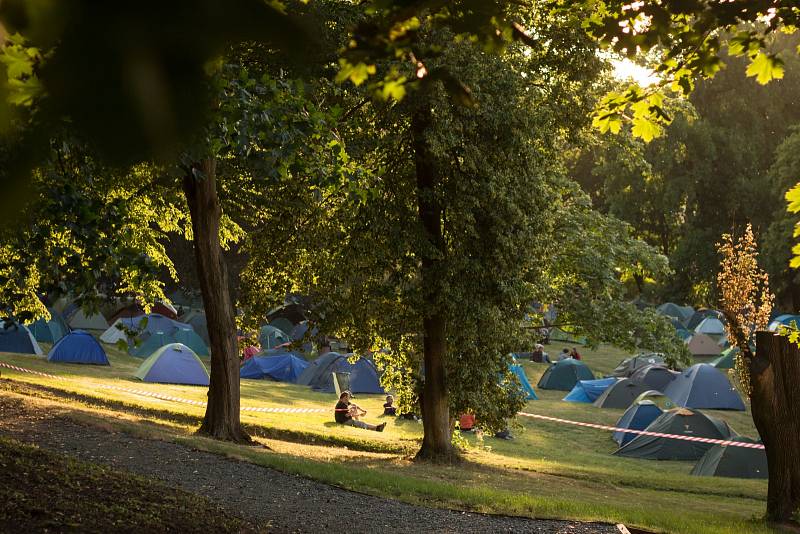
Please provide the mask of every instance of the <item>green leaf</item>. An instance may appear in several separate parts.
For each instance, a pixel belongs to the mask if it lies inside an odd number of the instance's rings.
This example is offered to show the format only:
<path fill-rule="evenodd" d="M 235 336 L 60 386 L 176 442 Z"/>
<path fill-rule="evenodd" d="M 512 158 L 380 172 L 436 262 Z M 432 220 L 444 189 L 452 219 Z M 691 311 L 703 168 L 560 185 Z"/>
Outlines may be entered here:
<path fill-rule="evenodd" d="M 402 100 L 406 93 L 405 83 L 407 78 L 401 77 L 397 79 L 384 81 L 379 94 L 383 100 L 388 100 L 393 99 L 397 101 Z"/>
<path fill-rule="evenodd" d="M 796 213 L 800 212 L 800 183 L 798 183 L 794 186 L 785 193 L 785 198 L 788 203 L 787 210 L 792 213 Z"/>
<path fill-rule="evenodd" d="M 746 71 L 747 77 L 756 77 L 757 82 L 763 85 L 774 79 L 780 79 L 784 77 L 784 72 L 783 61 L 774 54 L 767 54 L 763 52 L 759 52 L 752 60 Z"/>

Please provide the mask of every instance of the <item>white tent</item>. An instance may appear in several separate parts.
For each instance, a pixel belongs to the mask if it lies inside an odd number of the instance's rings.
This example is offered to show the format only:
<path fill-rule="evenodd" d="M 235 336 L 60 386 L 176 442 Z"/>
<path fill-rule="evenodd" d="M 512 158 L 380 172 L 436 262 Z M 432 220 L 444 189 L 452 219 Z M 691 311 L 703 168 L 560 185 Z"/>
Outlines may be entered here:
<path fill-rule="evenodd" d="M 104 343 L 111 344 L 115 344 L 120 340 L 128 342 L 127 336 L 125 332 L 121 327 L 123 323 L 120 319 L 117 319 L 110 327 L 103 332 L 99 339 Z M 119 324 L 120 328 L 117 328 Z"/>
<path fill-rule="evenodd" d="M 695 328 L 695 332 L 709 335 L 720 336 L 725 333 L 725 328 L 723 323 L 719 319 L 712 317 L 707 317 L 700 322 Z"/>
<path fill-rule="evenodd" d="M 93 331 L 106 331 L 109 327 L 108 323 L 102 314 L 96 313 L 87 316 L 82 309 L 79 308 L 71 314 L 67 320 L 67 322 L 71 328 Z"/>

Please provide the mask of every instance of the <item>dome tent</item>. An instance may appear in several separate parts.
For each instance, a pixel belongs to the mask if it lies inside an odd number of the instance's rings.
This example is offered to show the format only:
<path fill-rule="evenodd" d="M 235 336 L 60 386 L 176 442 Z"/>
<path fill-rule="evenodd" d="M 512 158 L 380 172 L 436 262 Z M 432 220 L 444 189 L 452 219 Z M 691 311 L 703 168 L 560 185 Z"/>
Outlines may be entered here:
<path fill-rule="evenodd" d="M 163 332 L 159 331 L 149 334 L 144 334 L 142 337 L 141 343 L 137 345 L 130 345 L 128 352 L 131 356 L 142 358 L 147 358 L 162 347 L 174 342 L 176 341 Z"/>
<path fill-rule="evenodd" d="M 210 353 L 209 349 L 198 334 L 190 327 L 179 327 L 169 332 L 169 335 L 175 342 L 184 344 L 193 350 L 199 357 L 208 357 Z"/>
<path fill-rule="evenodd" d="M 669 384 L 664 392 L 678 406 L 693 408 L 722 409 L 742 411 L 746 409 L 741 398 L 724 373 L 709 364 L 702 363 L 693 365 L 677 376 L 674 381 Z"/>
<path fill-rule="evenodd" d="M 263 350 L 273 349 L 281 345 L 286 344 L 291 342 L 289 336 L 280 329 L 270 325 L 265 325 L 261 327 L 259 335 L 259 342 Z"/>
<path fill-rule="evenodd" d="M 159 348 L 142 363 L 134 374 L 135 377 L 145 382 L 209 386 L 209 374 L 199 357 L 188 347 L 179 343 L 173 343 Z"/>
<path fill-rule="evenodd" d="M 775 332 L 779 330 L 781 326 L 789 327 L 793 321 L 796 326 L 800 328 L 800 315 L 786 314 L 776 316 L 768 325 L 768 331 Z"/>
<path fill-rule="evenodd" d="M 38 342 L 51 343 L 55 343 L 65 335 L 71 331 L 71 330 L 59 312 L 53 309 L 48 309 L 51 317 L 47 322 L 41 317 L 27 327 Z"/>
<path fill-rule="evenodd" d="M 73 303 L 64 309 L 63 315 L 71 328 L 78 329 L 96 331 L 104 331 L 110 327 L 104 316 L 98 312 L 92 313 L 86 313 L 78 305 Z"/>
<path fill-rule="evenodd" d="M 590 403 L 594 402 L 601 394 L 618 380 L 615 376 L 596 380 L 579 380 L 568 394 L 562 400 L 567 402 Z"/>
<path fill-rule="evenodd" d="M 181 321 L 191 326 L 204 342 L 206 346 L 210 346 L 210 339 L 208 331 L 207 320 L 205 312 L 203 309 L 191 309 L 179 318 Z"/>
<path fill-rule="evenodd" d="M 656 364 L 661 364 L 665 363 L 663 355 L 656 353 L 641 353 L 632 357 L 624 359 L 612 372 L 612 376 L 621 377 L 621 378 L 628 377 L 636 370 L 647 365 Z"/>
<path fill-rule="evenodd" d="M 97 340 L 90 333 L 80 330 L 76 330 L 61 338 L 51 349 L 48 355 L 48 361 L 52 362 L 73 363 L 103 365 L 111 365 L 104 350 Z"/>
<path fill-rule="evenodd" d="M 265 351 L 244 362 L 240 370 L 240 377 L 247 379 L 260 379 L 269 378 L 278 381 L 295 383 L 304 370 L 309 367 L 310 363 L 296 353 L 292 352 Z"/>
<path fill-rule="evenodd" d="M 721 336 L 725 334 L 725 327 L 721 320 L 720 320 L 715 317 L 706 317 L 695 327 L 694 332 L 699 333 L 703 333 L 710 336 Z"/>
<path fill-rule="evenodd" d="M 680 408 L 665 412 L 644 429 L 649 432 L 716 439 L 729 439 L 736 434 L 726 423 L 696 410 Z M 636 458 L 662 460 L 699 460 L 712 445 L 707 443 L 646 435 L 637 435 L 613 454 L 621 456 Z"/>
<path fill-rule="evenodd" d="M 297 379 L 297 384 L 310 386 L 316 390 L 329 393 L 335 391 L 332 373 L 337 372 L 350 372 L 350 392 L 355 393 L 371 393 L 380 394 L 385 393 L 379 382 L 378 373 L 372 361 L 360 356 L 355 363 L 349 363 L 348 356 L 334 352 L 329 352 L 317 358 Z"/>
<path fill-rule="evenodd" d="M 732 346 L 722 352 L 719 357 L 708 363 L 718 369 L 730 369 L 734 368 L 735 364 L 735 357 L 741 350 L 737 347 Z"/>
<path fill-rule="evenodd" d="M 553 389 L 557 390 L 570 391 L 579 380 L 593 380 L 594 376 L 591 370 L 586 364 L 579 360 L 568 358 L 557 362 L 549 367 L 542 376 L 538 383 L 538 387 L 542 389 Z"/>
<path fill-rule="evenodd" d="M 690 306 L 680 306 L 671 302 L 667 302 L 657 307 L 656 310 L 659 314 L 674 318 L 685 324 L 691 317 L 694 313 L 694 309 Z"/>
<path fill-rule="evenodd" d="M 719 345 L 709 335 L 702 333 L 696 333 L 687 339 L 687 347 L 693 356 L 717 356 L 721 351 Z"/>
<path fill-rule="evenodd" d="M 651 401 L 643 400 L 645 401 L 636 401 L 625 411 L 614 427 L 635 430 L 643 430 L 659 417 L 663 412 L 661 408 Z M 615 431 L 612 435 L 612 439 L 620 446 L 624 445 L 635 438 L 638 434 Z"/>
<path fill-rule="evenodd" d="M 594 402 L 595 406 L 601 408 L 613 408 L 624 409 L 629 407 L 636 399 L 639 395 L 651 389 L 647 385 L 629 378 L 618 381 L 603 392 Z"/>
<path fill-rule="evenodd" d="M 14 321 L 5 322 L 0 320 L 0 352 L 9 352 L 27 354 L 43 355 L 41 348 L 32 334 L 25 326 Z"/>
<path fill-rule="evenodd" d="M 640 368 L 632 374 L 630 378 L 638 382 L 646 384 L 650 389 L 654 389 L 662 392 L 670 382 L 671 383 L 679 373 L 672 371 L 662 364 L 651 364 Z"/>
<path fill-rule="evenodd" d="M 716 444 L 706 452 L 693 468 L 690 474 L 697 476 L 711 476 L 741 478 L 753 478 L 768 479 L 768 466 L 766 453 L 764 449 L 758 449 Z M 731 439 L 731 441 L 750 443 L 757 443 L 756 441 L 746 437 L 739 436 Z"/>
<path fill-rule="evenodd" d="M 696 310 L 690 318 L 687 323 L 687 329 L 693 331 L 705 318 L 710 317 L 716 318 L 721 320 L 723 316 L 720 311 L 704 308 Z"/>

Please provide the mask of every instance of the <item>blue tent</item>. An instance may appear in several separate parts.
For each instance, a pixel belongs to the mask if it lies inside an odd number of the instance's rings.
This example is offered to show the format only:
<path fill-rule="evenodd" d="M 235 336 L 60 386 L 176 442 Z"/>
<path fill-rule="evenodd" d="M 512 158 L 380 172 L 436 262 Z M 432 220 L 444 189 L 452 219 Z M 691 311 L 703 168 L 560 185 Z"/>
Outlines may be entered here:
<path fill-rule="evenodd" d="M 774 332 L 778 330 L 780 326 L 784 326 L 789 327 L 793 321 L 800 328 L 800 315 L 787 314 L 783 314 L 774 318 L 770 323 L 767 330 Z"/>
<path fill-rule="evenodd" d="M 578 381 L 570 392 L 561 400 L 572 402 L 592 403 L 609 387 L 615 383 L 618 379 L 614 377 L 594 380 L 582 380 Z"/>
<path fill-rule="evenodd" d="M 104 350 L 97 340 L 90 333 L 80 330 L 76 330 L 61 338 L 51 349 L 48 355 L 48 361 L 52 362 L 73 363 L 104 365 L 111 365 Z"/>
<path fill-rule="evenodd" d="M 680 374 L 665 388 L 664 393 L 678 406 L 691 408 L 724 409 L 744 411 L 745 406 L 741 398 L 729 381 L 725 374 L 709 364 L 702 363 L 693 365 Z"/>
<path fill-rule="evenodd" d="M 288 343 L 291 341 L 288 335 L 278 328 L 270 325 L 261 326 L 259 337 L 259 342 L 262 349 L 267 350 L 272 349 L 280 345 Z"/>
<path fill-rule="evenodd" d="M 134 376 L 146 382 L 209 386 L 209 374 L 202 362 L 190 348 L 180 343 L 173 343 L 160 348 L 145 360 L 137 370 Z"/>
<path fill-rule="evenodd" d="M 177 321 L 163 315 L 155 313 L 133 317 L 124 317 L 119 319 L 126 327 L 132 330 L 149 333 L 162 332 L 168 332 L 176 328 L 192 328 L 191 325 Z"/>
<path fill-rule="evenodd" d="M 656 419 L 664 412 L 656 404 L 651 401 L 644 400 L 636 402 L 629 407 L 615 425 L 618 428 L 622 428 L 636 430 L 644 430 Z M 621 447 L 636 437 L 638 434 L 615 431 L 612 435 L 612 439 Z"/>
<path fill-rule="evenodd" d="M 0 320 L 0 352 L 10 352 L 28 354 L 36 354 L 41 355 L 42 351 L 35 339 L 28 329 L 24 326 L 15 322 L 4 323 Z"/>
<path fill-rule="evenodd" d="M 528 380 L 524 370 L 521 365 L 517 364 L 509 364 L 509 369 L 512 373 L 516 375 L 519 380 L 523 390 L 526 394 L 526 400 L 537 400 L 538 398 L 533 388 Z"/>
<path fill-rule="evenodd" d="M 323 392 L 335 392 L 332 373 L 337 372 L 350 372 L 349 381 L 350 390 L 354 393 L 372 393 L 381 394 L 385 392 L 380 385 L 377 371 L 372 361 L 360 356 L 356 363 L 349 363 L 348 356 L 334 352 L 329 352 L 316 359 L 297 379 L 297 384 L 310 386 L 314 389 Z"/>
<path fill-rule="evenodd" d="M 270 378 L 278 381 L 295 383 L 304 370 L 310 365 L 308 361 L 293 352 L 275 353 L 268 355 L 271 351 L 267 351 L 251 358 L 244 362 L 240 370 L 240 378 L 257 379 Z"/>

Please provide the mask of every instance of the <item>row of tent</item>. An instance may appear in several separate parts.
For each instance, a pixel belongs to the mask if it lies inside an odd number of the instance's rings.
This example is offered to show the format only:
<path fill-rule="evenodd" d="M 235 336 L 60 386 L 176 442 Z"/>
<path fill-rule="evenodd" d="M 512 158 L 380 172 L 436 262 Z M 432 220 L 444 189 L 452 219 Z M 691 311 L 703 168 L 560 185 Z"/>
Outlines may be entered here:
<path fill-rule="evenodd" d="M 694 475 L 748 478 L 767 478 L 768 474 L 766 454 L 763 449 L 748 448 L 668 438 L 664 434 L 706 438 L 747 443 L 757 443 L 752 439 L 740 436 L 724 422 L 697 410 L 680 408 L 664 411 L 651 401 L 643 400 L 631 405 L 616 424 L 616 428 L 649 432 L 662 435 L 650 435 L 616 431 L 611 436 L 620 447 L 614 454 L 618 456 L 657 460 L 693 460 L 698 461 L 690 473 Z"/>
<path fill-rule="evenodd" d="M 624 360 L 614 371 L 611 377 L 596 380 L 590 368 L 582 361 L 569 358 L 552 364 L 542 376 L 538 384 L 539 388 L 569 391 L 564 401 L 594 403 L 597 407 L 612 408 L 626 408 L 643 394 L 653 391 L 667 396 L 676 406 L 713 409 L 746 410 L 743 401 L 724 373 L 710 364 L 696 364 L 681 372 L 672 371 L 666 366 L 662 356 L 655 354 L 643 354 Z"/>

